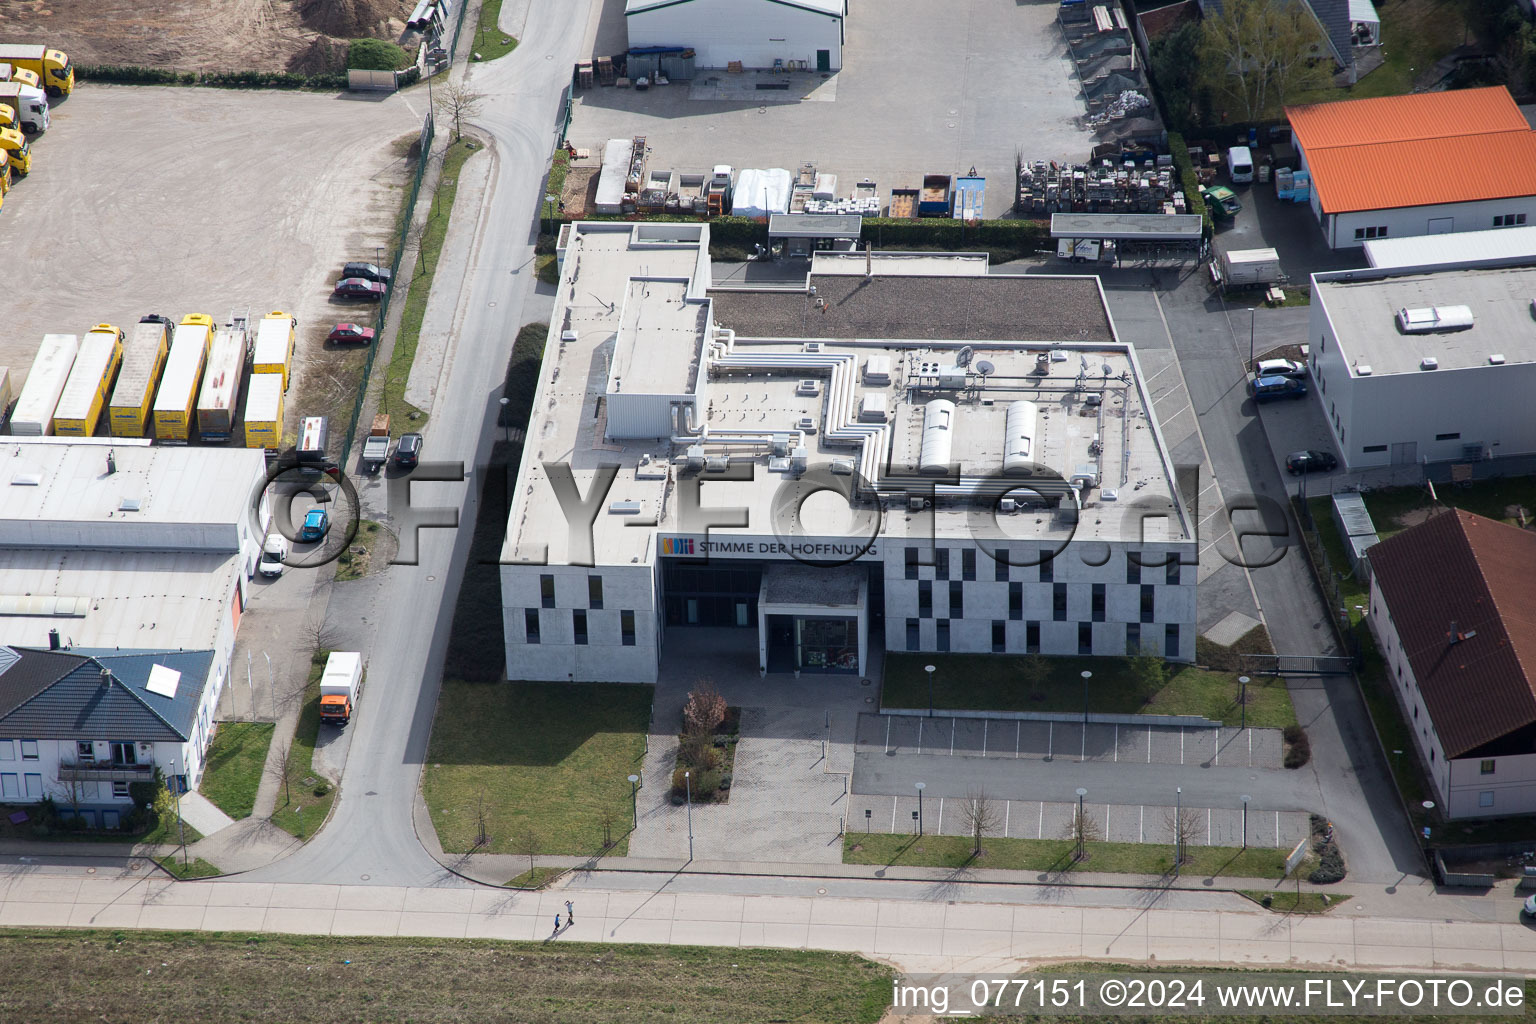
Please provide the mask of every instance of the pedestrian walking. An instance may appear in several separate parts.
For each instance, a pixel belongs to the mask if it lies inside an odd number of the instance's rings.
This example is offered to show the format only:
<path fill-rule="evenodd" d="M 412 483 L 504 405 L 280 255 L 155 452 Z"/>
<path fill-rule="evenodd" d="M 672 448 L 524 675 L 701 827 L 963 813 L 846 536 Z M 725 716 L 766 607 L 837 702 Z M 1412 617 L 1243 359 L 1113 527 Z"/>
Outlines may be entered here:
<path fill-rule="evenodd" d="M 574 913 L 572 900 L 566 900 L 565 905 L 568 925 L 574 925 Z"/>
<path fill-rule="evenodd" d="M 554 926 L 554 930 L 552 934 L 558 935 L 561 925 L 561 919 L 558 913 L 555 915 Z"/>

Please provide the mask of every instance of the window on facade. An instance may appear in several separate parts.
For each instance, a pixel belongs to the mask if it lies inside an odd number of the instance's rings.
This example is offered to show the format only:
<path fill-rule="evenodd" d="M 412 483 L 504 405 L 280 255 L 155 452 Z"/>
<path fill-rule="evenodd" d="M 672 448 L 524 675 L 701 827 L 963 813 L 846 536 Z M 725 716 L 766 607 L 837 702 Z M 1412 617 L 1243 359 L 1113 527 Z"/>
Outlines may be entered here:
<path fill-rule="evenodd" d="M 993 653 L 1004 653 L 1006 649 L 1006 624 L 1004 620 L 993 620 L 992 625 L 991 648 Z"/>
<path fill-rule="evenodd" d="M 1384 444 L 1380 445 L 1372 445 L 1362 447 L 1362 453 L 1382 453 L 1387 451 L 1388 446 Z"/>
<path fill-rule="evenodd" d="M 1039 574 L 1039 582 L 1053 582 L 1054 578 L 1053 564 L 1053 553 L 1048 549 L 1042 549 L 1040 553 Z"/>
<path fill-rule="evenodd" d="M 525 621 L 525 643 L 535 645 L 541 642 L 539 609 L 525 609 L 524 617 Z"/>
<path fill-rule="evenodd" d="M 1480 774 L 1485 775 L 1491 775 L 1495 773 L 1495 759 L 1486 759 L 1480 761 Z"/>
<path fill-rule="evenodd" d="M 125 798 L 129 796 L 129 783 L 125 782 L 112 782 L 112 794 L 114 798 Z"/>
<path fill-rule="evenodd" d="M 1126 578 L 1125 583 L 1135 585 L 1141 583 L 1141 566 L 1136 553 L 1128 553 L 1127 557 Z"/>
<path fill-rule="evenodd" d="M 12 740 L 6 739 L 0 739 L 0 761 L 13 761 L 15 758 L 14 745 Z"/>
<path fill-rule="evenodd" d="M 975 581 L 976 577 L 976 551 L 972 548 L 966 548 L 961 551 L 962 571 L 962 579 L 968 581 Z"/>
<path fill-rule="evenodd" d="M 1141 635 L 1139 623 L 1127 623 L 1126 628 L 1126 656 L 1135 656 L 1141 654 Z"/>
<path fill-rule="evenodd" d="M 21 759 L 24 761 L 30 760 L 34 761 L 39 759 L 38 741 L 24 739 L 20 741 L 21 753 Z"/>
<path fill-rule="evenodd" d="M 621 629 L 621 646 L 636 646 L 635 612 L 631 610 L 623 610 L 620 615 Z"/>
<path fill-rule="evenodd" d="M 1165 625 L 1165 658 L 1178 658 L 1180 651 L 1180 628 L 1177 623 Z"/>
<path fill-rule="evenodd" d="M 20 779 L 18 773 L 0 773 L 0 799 L 18 799 L 20 795 Z"/>
<path fill-rule="evenodd" d="M 1374 227 L 1356 228 L 1354 232 L 1354 238 L 1357 240 L 1366 240 L 1384 237 L 1388 236 L 1388 228 L 1385 226 L 1372 226 Z"/>
<path fill-rule="evenodd" d="M 1526 213 L 1497 215 L 1493 219 L 1493 224 L 1494 228 L 1522 225 L 1526 224 Z"/>
<path fill-rule="evenodd" d="M 906 621 L 906 649 L 909 651 L 916 651 L 920 649 L 920 629 L 919 620 L 915 618 L 908 618 Z"/>
<path fill-rule="evenodd" d="M 1461 436 L 1460 432 L 1453 432 L 1449 433 L 1441 433 L 1436 435 L 1435 439 L 1438 441 L 1459 440 Z"/>
<path fill-rule="evenodd" d="M 603 581 L 601 576 L 595 575 L 588 575 L 588 600 L 590 609 L 601 609 L 603 605 Z"/>
<path fill-rule="evenodd" d="M 1143 584 L 1140 588 L 1140 608 L 1139 615 L 1141 623 L 1151 623 L 1155 621 L 1155 586 L 1148 584 Z"/>
<path fill-rule="evenodd" d="M 542 607 L 549 608 L 555 607 L 555 583 L 554 576 L 550 574 L 540 574 L 540 587 Z"/>
<path fill-rule="evenodd" d="M 951 581 L 949 586 L 950 618 L 964 618 L 963 601 L 963 583 L 959 581 Z"/>
<path fill-rule="evenodd" d="M 1029 621 L 1026 626 L 1026 653 L 1035 654 L 1040 653 L 1040 623 L 1037 621 Z"/>
<path fill-rule="evenodd" d="M 90 742 L 77 742 L 77 760 L 83 762 L 90 762 L 94 761 L 94 743 Z"/>
<path fill-rule="evenodd" d="M 1067 584 L 1053 584 L 1053 621 L 1066 621 L 1067 613 Z"/>
<path fill-rule="evenodd" d="M 946 652 L 950 651 L 950 621 L 947 619 L 937 619 L 936 638 L 936 649 L 941 652 Z"/>
<path fill-rule="evenodd" d="M 1006 582 L 1009 578 L 1009 551 L 1005 548 L 997 550 L 994 555 L 995 582 Z"/>
<path fill-rule="evenodd" d="M 918 577 L 918 549 L 914 547 L 907 547 L 904 552 L 905 556 L 905 578 L 908 580 L 916 580 Z"/>
<path fill-rule="evenodd" d="M 1092 654 L 1093 641 L 1092 622 L 1079 622 L 1078 627 L 1078 655 L 1088 655 Z"/>
<path fill-rule="evenodd" d="M 1494 791 L 1479 791 L 1478 802 L 1479 807 L 1485 808 L 1494 806 Z"/>
<path fill-rule="evenodd" d="M 1101 622 L 1106 621 L 1106 585 L 1101 583 L 1092 584 L 1092 600 L 1091 611 L 1092 621 Z"/>
<path fill-rule="evenodd" d="M 919 581 L 918 598 L 918 604 L 919 616 L 923 618 L 931 618 L 933 601 L 932 596 L 932 581 Z"/>
<path fill-rule="evenodd" d="M 949 557 L 950 553 L 947 548 L 938 548 L 935 553 L 935 578 L 941 580 L 947 580 L 949 577 Z"/>
<path fill-rule="evenodd" d="M 1022 584 L 1017 582 L 1009 583 L 1009 618 L 1016 621 L 1021 620 L 1023 608 Z"/>
<path fill-rule="evenodd" d="M 1173 555 L 1170 555 L 1165 569 L 1166 575 L 1165 581 L 1167 585 L 1175 586 L 1180 584 L 1181 567 L 1177 557 Z"/>
<path fill-rule="evenodd" d="M 573 612 L 573 635 L 574 643 L 578 645 L 586 645 L 588 641 L 588 634 L 587 611 L 576 608 Z"/>

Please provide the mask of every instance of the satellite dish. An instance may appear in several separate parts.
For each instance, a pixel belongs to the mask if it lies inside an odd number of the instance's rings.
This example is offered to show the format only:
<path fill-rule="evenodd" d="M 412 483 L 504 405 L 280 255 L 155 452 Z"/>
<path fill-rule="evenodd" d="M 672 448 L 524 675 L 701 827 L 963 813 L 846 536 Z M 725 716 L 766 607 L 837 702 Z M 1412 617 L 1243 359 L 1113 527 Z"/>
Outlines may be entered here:
<path fill-rule="evenodd" d="M 1112 376 L 1114 371 L 1110 364 L 1106 363 L 1102 365 L 1102 373 L 1104 377 Z"/>
<path fill-rule="evenodd" d="M 985 377 L 990 375 L 995 372 L 995 366 L 990 360 L 981 360 L 975 365 L 976 372 Z"/>

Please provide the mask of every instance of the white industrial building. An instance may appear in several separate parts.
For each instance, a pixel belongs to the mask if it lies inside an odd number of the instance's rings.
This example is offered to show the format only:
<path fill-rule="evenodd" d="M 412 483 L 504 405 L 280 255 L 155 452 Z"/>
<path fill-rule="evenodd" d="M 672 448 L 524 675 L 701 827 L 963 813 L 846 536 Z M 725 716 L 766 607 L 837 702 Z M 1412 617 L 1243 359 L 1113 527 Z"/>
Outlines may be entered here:
<path fill-rule="evenodd" d="M 1365 242 L 1364 250 L 1369 267 L 1382 269 L 1415 268 L 1427 271 L 1455 267 L 1536 265 L 1536 224 L 1528 226 L 1461 232 L 1450 235 L 1416 236 L 1378 239 Z"/>
<path fill-rule="evenodd" d="M 1286 108 L 1301 166 L 1311 177 L 1310 204 L 1332 249 L 1359 247 L 1374 239 L 1485 230 L 1536 224 L 1536 136 L 1507 89 L 1501 86 L 1332 102 Z"/>
<path fill-rule="evenodd" d="M 684 47 L 694 50 L 697 68 L 726 68 L 737 61 L 744 69 L 774 68 L 777 60 L 784 68 L 799 67 L 806 70 L 835 71 L 841 70 L 847 0 L 627 0 L 625 15 L 629 46 L 632 50 L 659 47 Z"/>
<path fill-rule="evenodd" d="M 102 784 L 89 802 L 110 810 L 128 800 L 121 784 L 156 765 L 196 787 L 217 706 L 270 515 L 263 490 L 267 469 L 261 451 L 159 446 L 135 440 L 38 438 L 0 442 L 0 647 L 20 652 L 21 668 L 0 654 L 7 667 L 0 676 L 0 800 L 38 798 L 26 778 L 13 796 L 5 755 L 25 748 L 24 759 L 73 766 L 85 774 L 67 780 L 42 772 L 43 795 L 59 797 L 58 786 L 75 780 Z M 104 705 L 79 703 L 78 679 L 111 668 L 115 686 L 101 685 L 120 715 Z M 147 689 L 154 663 L 180 675 L 169 696 Z M 26 656 L 27 649 L 56 653 L 51 659 Z M 57 671 L 45 684 L 39 673 Z"/>
<path fill-rule="evenodd" d="M 1413 269 L 1340 271 L 1313 275 L 1308 357 L 1316 391 L 1344 462 L 1349 469 L 1443 461 L 1471 461 L 1536 453 L 1536 418 L 1529 414 L 1530 396 L 1536 392 L 1536 333 L 1532 329 L 1532 298 L 1536 293 L 1536 268 L 1506 267 L 1423 273 Z"/>
<path fill-rule="evenodd" d="M 1114 655 L 1144 651 L 1184 662 L 1194 658 L 1197 574 L 1195 529 L 1178 491 L 1133 348 L 1117 341 L 1097 277 L 988 275 L 985 259 L 913 255 L 818 255 L 803 289 L 711 289 L 707 224 L 577 223 L 564 234 L 562 278 L 501 559 L 507 663 L 519 679 L 655 681 L 664 643 L 686 643 L 690 628 L 736 629 L 761 672 L 866 672 L 872 648 L 889 650 Z"/>

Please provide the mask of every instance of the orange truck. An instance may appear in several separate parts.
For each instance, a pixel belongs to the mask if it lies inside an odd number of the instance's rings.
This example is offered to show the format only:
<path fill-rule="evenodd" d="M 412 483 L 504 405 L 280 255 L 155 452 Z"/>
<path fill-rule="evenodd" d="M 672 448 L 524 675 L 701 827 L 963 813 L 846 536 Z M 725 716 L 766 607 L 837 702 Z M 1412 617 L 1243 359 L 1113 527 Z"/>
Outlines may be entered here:
<path fill-rule="evenodd" d="M 329 654 L 321 679 L 320 720 L 340 727 L 345 726 L 352 717 L 363 680 L 362 654 L 356 652 L 334 651 Z"/>

